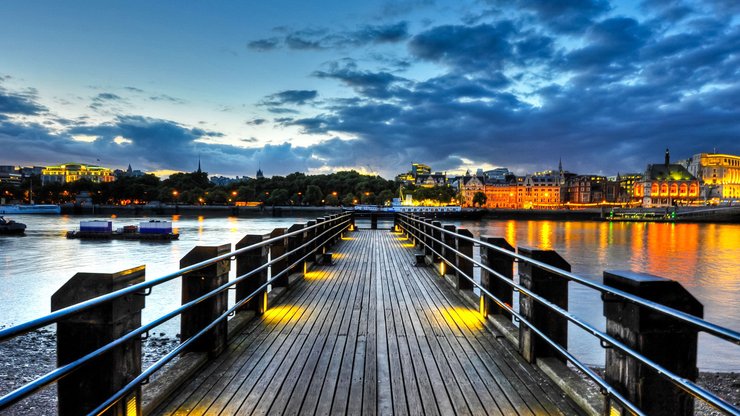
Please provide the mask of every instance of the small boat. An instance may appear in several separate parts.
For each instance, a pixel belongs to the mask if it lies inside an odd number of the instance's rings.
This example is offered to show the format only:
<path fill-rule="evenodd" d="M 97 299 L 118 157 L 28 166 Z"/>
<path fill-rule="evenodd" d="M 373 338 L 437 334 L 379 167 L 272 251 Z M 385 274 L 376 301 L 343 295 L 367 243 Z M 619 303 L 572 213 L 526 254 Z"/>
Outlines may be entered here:
<path fill-rule="evenodd" d="M 0 214 L 21 214 L 25 215 L 30 214 L 61 214 L 61 209 L 59 205 L 40 205 L 32 204 L 30 205 L 0 205 Z"/>
<path fill-rule="evenodd" d="M 0 234 L 24 234 L 26 228 L 26 224 L 19 223 L 12 220 L 5 220 L 4 217 L 0 216 Z"/>
<path fill-rule="evenodd" d="M 67 239 L 111 239 L 134 240 L 161 241 L 167 241 L 179 239 L 179 233 L 173 231 L 172 223 L 167 221 L 153 220 L 139 223 L 139 226 L 133 225 L 128 225 L 114 230 L 112 226 L 112 221 L 104 220 L 96 220 L 92 221 L 80 221 L 80 231 L 68 231 L 66 235 Z"/>

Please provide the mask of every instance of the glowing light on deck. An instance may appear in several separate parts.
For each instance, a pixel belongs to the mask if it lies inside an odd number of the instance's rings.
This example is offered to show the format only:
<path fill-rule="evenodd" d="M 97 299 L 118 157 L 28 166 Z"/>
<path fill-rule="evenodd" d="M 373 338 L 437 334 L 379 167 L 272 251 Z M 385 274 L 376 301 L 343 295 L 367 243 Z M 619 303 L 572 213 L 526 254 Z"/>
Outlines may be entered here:
<path fill-rule="evenodd" d="M 480 312 L 470 308 L 464 307 L 443 307 L 439 309 L 442 314 L 446 322 L 450 325 L 455 325 L 463 329 L 468 329 L 474 331 L 483 330 L 483 316 Z"/>
<path fill-rule="evenodd" d="M 262 320 L 267 324 L 277 324 L 287 319 L 286 323 L 291 323 L 297 321 L 304 312 L 306 308 L 290 305 L 279 305 L 266 310 L 262 316 Z"/>

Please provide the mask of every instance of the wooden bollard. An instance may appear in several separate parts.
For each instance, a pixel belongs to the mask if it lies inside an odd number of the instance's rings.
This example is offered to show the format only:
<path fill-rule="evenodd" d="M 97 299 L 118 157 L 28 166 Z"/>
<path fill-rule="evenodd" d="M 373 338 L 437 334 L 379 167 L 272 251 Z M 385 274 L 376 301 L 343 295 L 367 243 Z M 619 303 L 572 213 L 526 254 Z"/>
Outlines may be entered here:
<path fill-rule="evenodd" d="M 303 270 L 303 262 L 297 262 L 302 256 L 301 250 L 297 250 L 304 242 L 304 233 L 298 233 L 298 234 L 288 237 L 287 245 L 287 249 L 289 252 L 293 252 L 289 257 L 289 263 L 294 264 L 291 268 L 290 273 L 301 273 Z M 288 228 L 287 232 L 291 233 L 302 229 L 306 226 L 302 224 L 295 224 Z"/>
<path fill-rule="evenodd" d="M 93 410 L 130 382 L 141 373 L 141 342 L 138 338 L 127 342 L 85 365 L 58 381 L 58 414 L 63 416 L 86 414 Z M 144 296 L 137 294 L 129 294 L 65 319 L 57 323 L 57 365 L 62 366 L 70 363 L 141 326 L 141 311 L 145 306 Z M 142 282 L 145 278 L 145 265 L 115 273 L 78 273 L 63 285 L 51 298 L 51 307 L 53 311 Z M 136 409 L 136 415 L 141 413 L 141 388 L 137 387 L 103 414 L 108 415 L 125 415 L 127 408 Z"/>
<path fill-rule="evenodd" d="M 564 278 L 538 268 L 527 262 L 519 262 L 520 284 L 531 291 L 563 309 L 568 310 L 568 281 Z M 560 345 L 567 348 L 567 320 L 525 294 L 520 293 L 520 313 L 537 328 L 554 341 Z M 520 353 L 528 362 L 533 363 L 537 358 L 552 357 L 564 361 L 563 357 L 545 341 L 541 339 L 525 325 L 521 324 L 519 330 L 519 345 Z M 552 250 L 541 250 L 520 246 L 518 250 L 519 254 L 566 271 L 571 271 L 570 265 L 556 252 Z"/>
<path fill-rule="evenodd" d="M 283 238 L 269 245 L 270 255 L 270 261 L 272 261 L 286 253 L 286 242 L 287 238 Z M 275 262 L 269 267 L 270 273 L 270 278 L 272 279 L 287 268 L 287 259 L 282 259 Z M 289 283 L 287 272 L 272 282 L 271 287 L 287 287 Z M 286 231 L 286 228 L 275 228 L 269 235 L 269 239 L 277 238 L 284 235 Z"/>
<path fill-rule="evenodd" d="M 456 266 L 457 262 L 457 255 L 454 250 L 458 247 L 456 246 L 457 240 L 456 235 L 447 233 L 442 233 L 442 237 L 444 242 L 446 246 L 442 250 L 444 260 L 446 260 L 445 269 L 445 274 L 447 274 L 447 270 L 452 270 L 451 274 L 455 274 L 455 270 L 449 267 L 450 264 Z M 456 233 L 456 225 L 446 224 L 442 227 L 446 230 L 451 232 Z"/>
<path fill-rule="evenodd" d="M 604 313 L 607 333 L 641 354 L 679 376 L 694 381 L 697 377 L 697 346 L 698 334 L 695 328 L 676 319 L 613 295 L 606 295 L 604 301 Z M 605 380 L 644 412 L 651 415 L 675 415 L 684 416 L 693 415 L 695 401 L 691 395 L 681 390 L 646 365 L 616 348 L 608 348 L 606 352 L 606 367 Z M 604 271 L 604 284 L 640 297 L 698 317 L 703 318 L 703 305 L 678 282 L 656 276 L 628 271 Z M 613 409 L 617 412 L 622 412 L 621 406 L 607 397 L 607 412 Z"/>
<path fill-rule="evenodd" d="M 236 270 L 237 276 L 241 276 L 263 265 L 267 262 L 267 247 L 262 246 L 243 253 L 236 256 Z M 236 290 L 235 299 L 237 302 L 245 298 L 254 292 L 267 281 L 267 270 L 265 269 L 236 284 Z M 266 288 L 255 295 L 240 308 L 240 311 L 254 311 L 258 314 L 264 313 L 266 304 Z M 249 234 L 242 238 L 235 246 L 237 250 L 255 244 L 262 242 L 264 238 L 262 235 Z"/>
<path fill-rule="evenodd" d="M 229 259 L 225 259 L 214 264 L 186 274 L 182 276 L 182 290 L 181 296 L 182 304 L 192 301 L 228 282 L 230 263 Z M 191 338 L 211 323 L 227 310 L 227 290 L 183 312 L 181 316 L 181 342 Z M 227 321 L 223 320 L 187 347 L 185 351 L 194 352 L 207 352 L 212 355 L 217 355 L 225 348 L 227 340 Z M 219 246 L 196 246 L 180 260 L 180 268 L 187 267 L 230 252 L 231 244 L 226 244 Z"/>
<path fill-rule="evenodd" d="M 303 242 L 308 242 L 313 240 L 316 236 L 317 232 L 316 228 L 309 228 L 316 224 L 316 220 L 311 220 L 306 223 L 305 241 Z M 315 260 L 314 256 L 309 255 L 314 252 L 315 248 L 315 243 L 311 243 L 305 247 L 303 251 L 302 256 L 306 256 L 306 262 L 314 262 Z"/>
<path fill-rule="evenodd" d="M 461 290 L 473 290 L 473 283 L 464 276 L 465 275 L 469 276 L 472 280 L 473 277 L 474 265 L 472 260 L 473 256 L 473 242 L 464 238 L 456 237 L 456 242 L 457 250 L 462 254 L 457 254 L 457 267 L 459 270 L 456 274 L 457 278 L 456 285 L 456 289 Z M 468 230 L 464 228 L 457 228 L 457 236 L 469 237 L 472 238 L 473 234 Z M 469 257 L 470 259 L 461 256 L 463 255 Z"/>
<path fill-rule="evenodd" d="M 378 215 L 375 211 L 370 214 L 371 226 L 370 228 L 374 230 L 377 229 L 378 225 Z"/>
<path fill-rule="evenodd" d="M 513 272 L 514 258 L 487 247 L 481 244 L 481 263 L 510 280 L 513 280 Z M 493 275 L 482 267 L 481 272 L 481 286 L 490 292 L 505 304 L 512 306 L 513 298 L 513 291 L 512 287 L 504 282 L 498 277 Z M 481 308 L 481 313 L 485 316 L 499 314 L 511 318 L 511 314 L 500 307 L 491 299 L 486 296 L 482 295 Z M 500 247 L 513 253 L 515 249 L 503 238 L 488 236 L 481 236 L 480 240 L 485 243 Z"/>
<path fill-rule="evenodd" d="M 430 225 L 432 220 L 428 218 L 423 218 L 422 221 L 423 239 L 424 243 L 423 251 L 426 256 L 432 256 L 432 242 L 431 229 Z"/>
<path fill-rule="evenodd" d="M 320 255 L 324 253 L 324 241 L 325 237 L 323 234 L 326 229 L 326 218 L 320 217 L 316 219 L 317 226 L 316 229 L 316 235 L 317 239 L 314 244 L 313 258 L 316 263 L 319 263 L 318 259 Z"/>
<path fill-rule="evenodd" d="M 432 242 L 433 253 L 432 257 L 434 262 L 441 260 L 442 249 L 442 242 L 441 244 L 442 236 L 442 231 L 433 227 L 441 227 L 443 225 L 438 221 L 432 221 L 430 225 L 434 226 L 429 228 L 431 228 Z"/>

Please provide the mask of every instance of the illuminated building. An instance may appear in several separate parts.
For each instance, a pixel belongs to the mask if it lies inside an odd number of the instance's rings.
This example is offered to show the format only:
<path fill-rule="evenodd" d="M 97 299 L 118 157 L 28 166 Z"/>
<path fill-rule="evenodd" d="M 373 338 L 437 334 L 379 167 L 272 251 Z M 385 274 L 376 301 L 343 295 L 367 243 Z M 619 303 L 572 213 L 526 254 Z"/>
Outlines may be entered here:
<path fill-rule="evenodd" d="M 567 192 L 567 201 L 576 204 L 586 204 L 606 202 L 617 202 L 619 195 L 619 186 L 618 182 L 608 180 L 605 176 L 591 175 L 580 175 L 568 180 L 566 184 Z"/>
<path fill-rule="evenodd" d="M 642 181 L 635 184 L 633 199 L 642 201 L 642 207 L 665 207 L 675 205 L 690 205 L 699 199 L 699 182 L 683 165 L 670 163 L 669 149 L 666 149 L 665 160 L 664 164 L 653 164 L 648 166 Z"/>
<path fill-rule="evenodd" d="M 411 173 L 414 178 L 416 178 L 421 175 L 427 175 L 432 173 L 431 171 L 431 167 L 427 165 L 419 163 L 412 163 L 412 168 Z"/>
<path fill-rule="evenodd" d="M 618 200 L 620 202 L 629 202 L 633 200 L 634 192 L 634 188 L 635 184 L 642 181 L 644 175 L 637 173 L 629 173 L 625 174 L 618 174 L 615 180 L 618 184 L 620 189 L 620 194 Z"/>
<path fill-rule="evenodd" d="M 716 202 L 723 201 L 730 201 L 740 199 L 740 156 L 712 153 L 699 153 L 688 159 L 688 171 L 702 182 L 704 187 L 704 197 L 708 200 L 712 200 Z"/>
<path fill-rule="evenodd" d="M 15 166 L 9 165 L 2 165 L 0 168 L 0 184 L 7 184 L 15 186 L 19 186 L 22 181 L 22 176 L 20 172 L 20 168 Z"/>
<path fill-rule="evenodd" d="M 524 177 L 523 181 L 519 182 L 517 187 L 518 197 L 520 208 L 528 209 L 541 208 L 555 208 L 560 206 L 562 202 L 561 197 L 561 186 L 563 175 L 545 172 Z"/>
<path fill-rule="evenodd" d="M 485 193 L 486 185 L 483 176 L 472 176 L 466 175 L 458 179 L 458 186 L 461 197 L 462 205 L 468 207 L 473 207 L 473 198 L 477 192 L 481 192 Z M 489 207 L 488 200 L 484 206 Z"/>
<path fill-rule="evenodd" d="M 522 183 L 524 178 L 517 178 L 512 175 L 508 175 L 504 181 L 495 181 L 487 183 L 485 187 L 485 193 L 487 197 L 486 207 L 493 208 L 506 208 L 515 209 L 521 207 L 518 198 L 519 194 L 518 189 L 518 180 Z"/>
<path fill-rule="evenodd" d="M 61 183 L 67 183 L 76 181 L 82 179 L 86 179 L 92 182 L 98 183 L 107 182 L 113 182 L 115 179 L 110 169 L 98 166 L 78 163 L 68 163 L 63 165 L 53 166 L 48 166 L 42 170 L 41 180 L 43 185 L 56 182 Z"/>

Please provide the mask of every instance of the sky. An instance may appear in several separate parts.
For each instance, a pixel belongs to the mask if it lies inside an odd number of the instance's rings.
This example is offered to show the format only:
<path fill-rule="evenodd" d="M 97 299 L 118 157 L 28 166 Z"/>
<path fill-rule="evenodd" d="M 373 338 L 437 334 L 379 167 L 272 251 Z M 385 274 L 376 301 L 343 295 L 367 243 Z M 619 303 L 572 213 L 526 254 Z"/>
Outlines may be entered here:
<path fill-rule="evenodd" d="M 46 165 L 77 162 L 160 173 L 195 170 L 199 161 L 210 175 L 253 176 L 260 166 L 267 176 L 301 172 L 313 174 L 352 169 L 389 178 L 408 170 L 412 162 L 430 164 L 435 171 L 460 172 L 468 169 L 506 167 L 519 174 L 556 168 L 560 158 L 566 171 L 606 175 L 643 171 L 648 163 L 661 163 L 667 147 L 675 161 L 702 152 L 740 154 L 740 2 L 733 0 L 652 0 L 636 1 L 582 0 L 458 0 L 332 1 L 272 0 L 268 2 L 222 1 L 79 1 L 9 0 L 0 13 L 0 165 Z"/>

